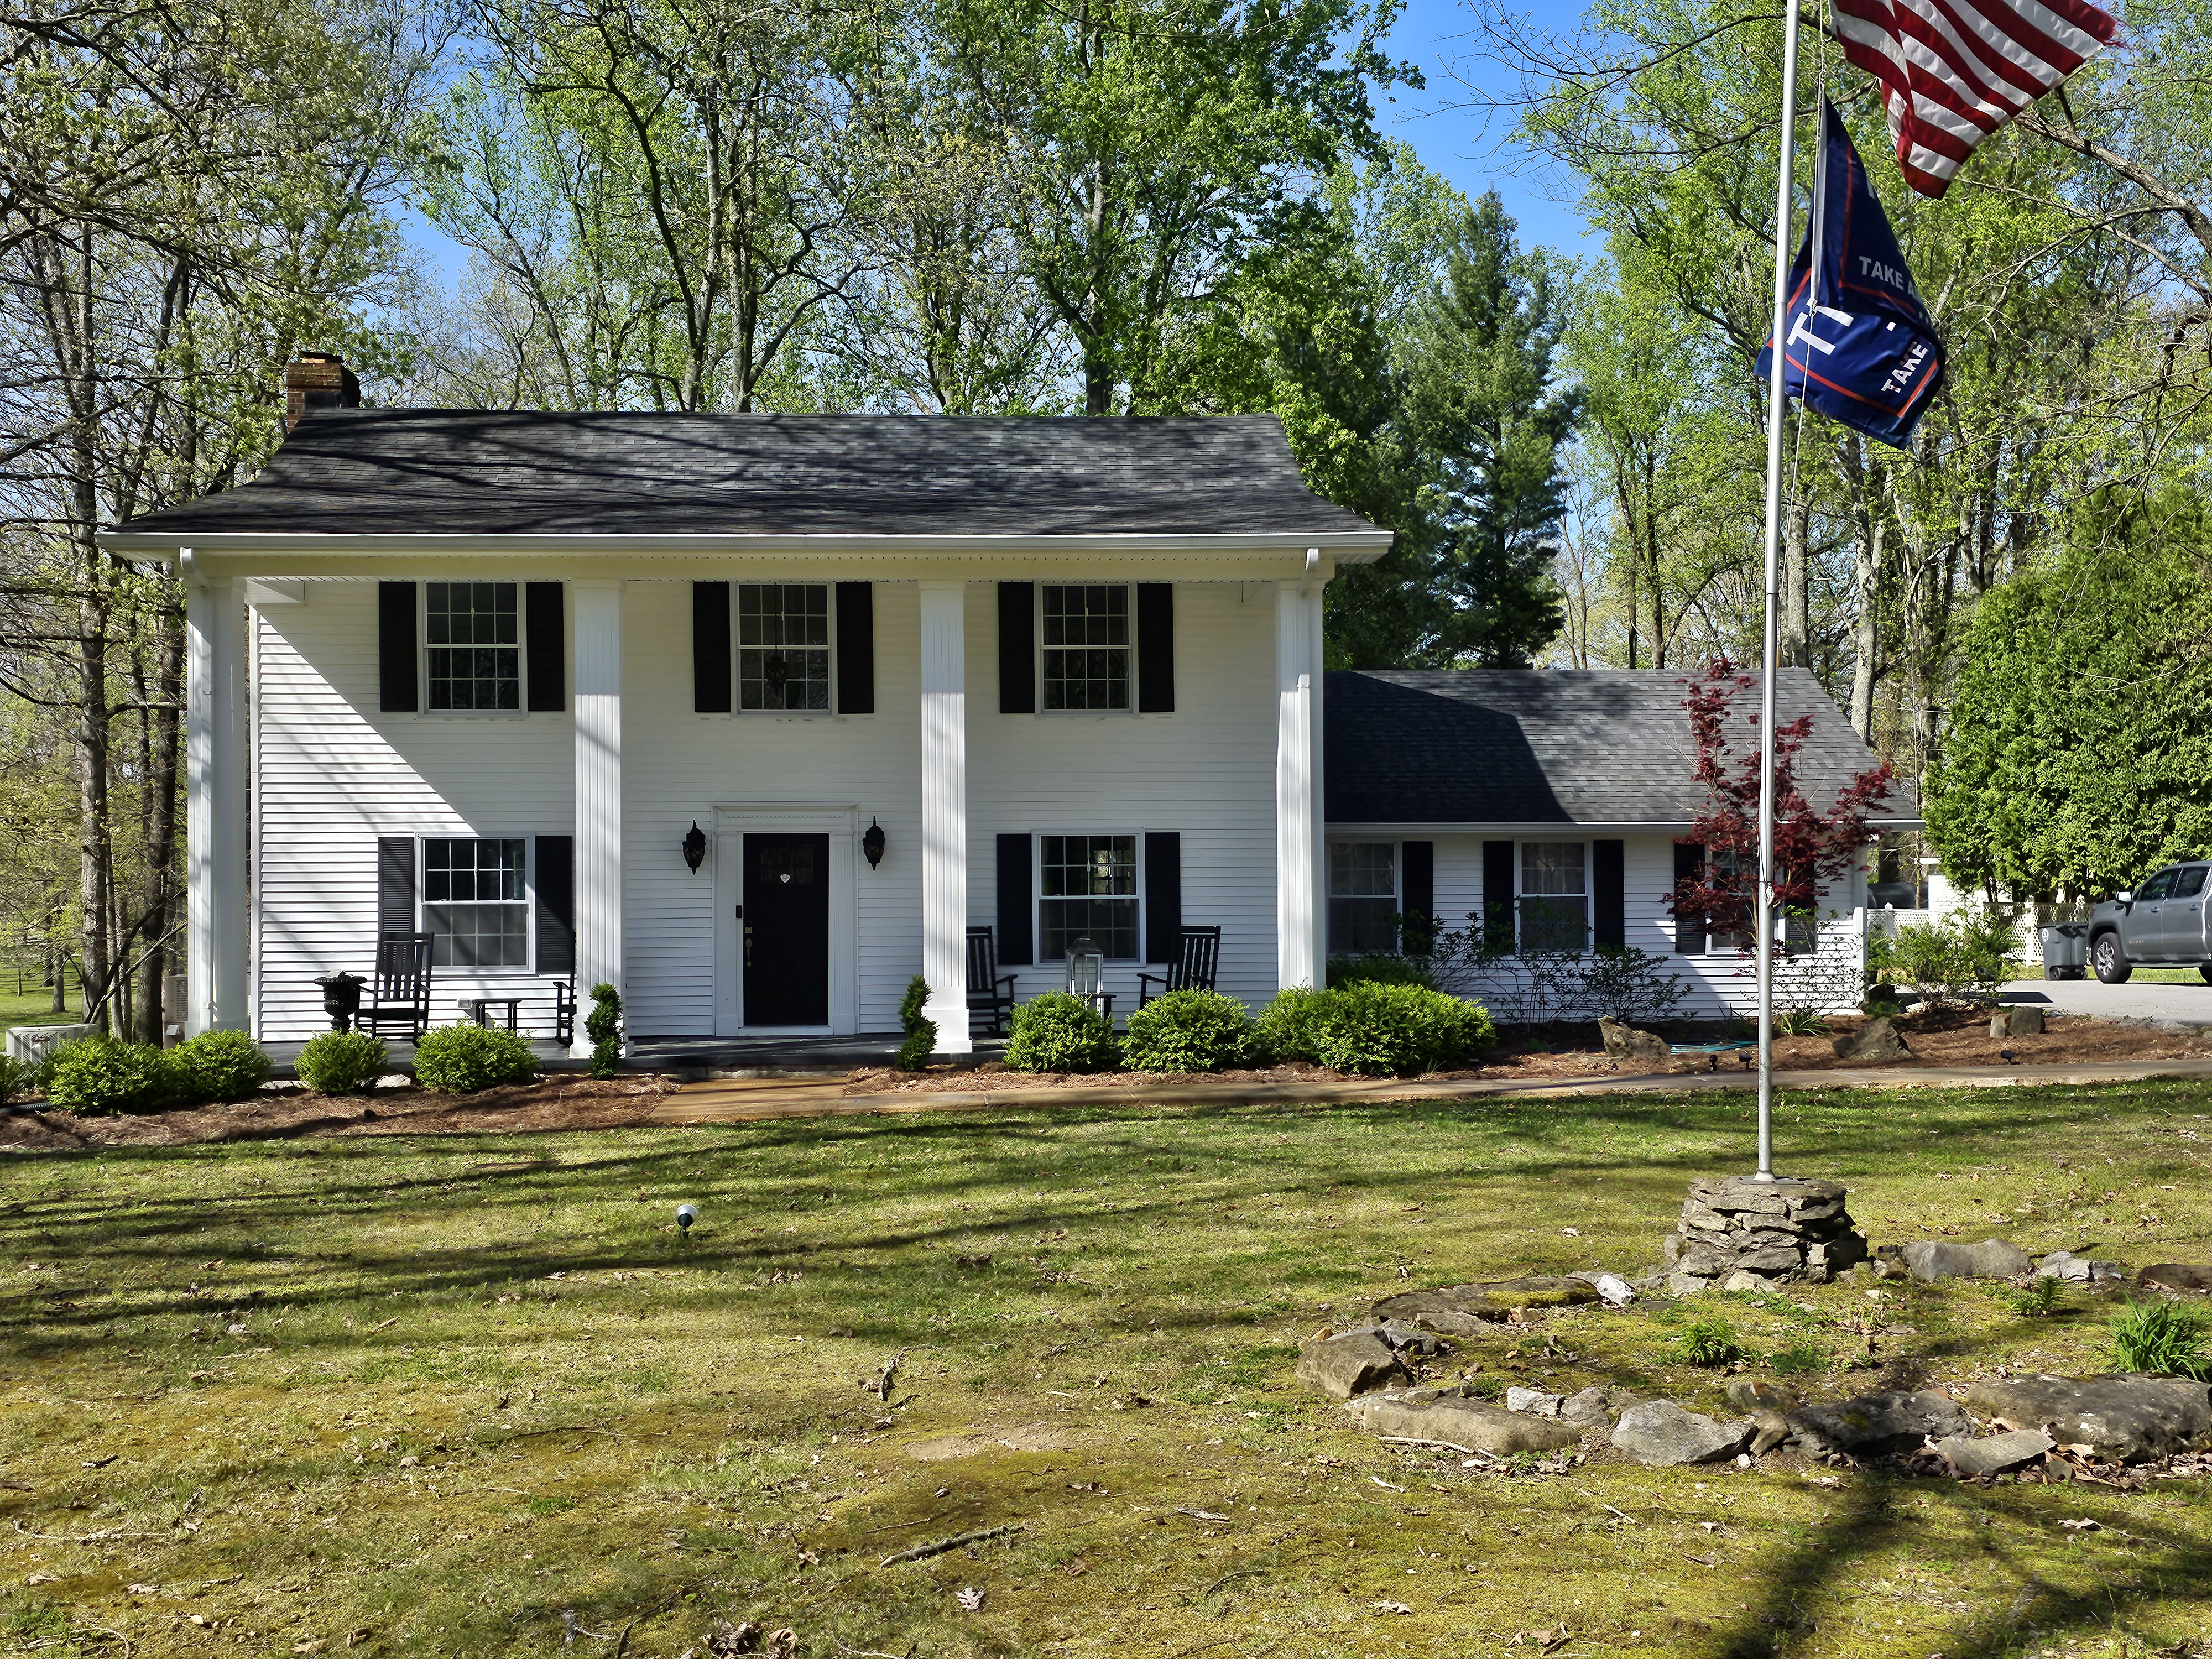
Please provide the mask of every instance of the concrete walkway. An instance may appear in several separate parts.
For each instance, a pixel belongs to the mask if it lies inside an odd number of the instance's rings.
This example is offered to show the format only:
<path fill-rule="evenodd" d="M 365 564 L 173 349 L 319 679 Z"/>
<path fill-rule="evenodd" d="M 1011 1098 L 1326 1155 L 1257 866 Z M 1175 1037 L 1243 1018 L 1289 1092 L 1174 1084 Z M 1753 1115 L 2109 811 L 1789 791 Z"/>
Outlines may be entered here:
<path fill-rule="evenodd" d="M 2055 1012 L 2108 1020 L 2133 1020 L 2185 1025 L 2193 1028 L 2212 1026 L 2212 985 L 2192 972 L 2188 982 L 2155 982 L 2138 977 L 2125 984 L 2106 985 L 2089 977 L 2081 981 L 2023 981 L 2009 982 L 1999 988 L 2001 1001 L 2044 1006 Z"/>
<path fill-rule="evenodd" d="M 1756 1089 L 1756 1077 L 1747 1073 L 1699 1073 L 1547 1079 L 1436 1081 L 1370 1079 L 1303 1083 L 1177 1083 L 848 1095 L 838 1080 L 817 1079 L 724 1079 L 687 1085 L 665 1098 L 647 1121 L 672 1125 L 760 1121 L 811 1116 L 989 1109 L 1146 1108 L 1160 1106 L 1384 1103 L 1510 1097 L 1518 1098 L 1720 1091 L 1740 1093 Z M 1844 1068 L 1776 1073 L 1778 1090 L 2043 1086 L 2184 1079 L 2212 1081 L 2212 1059 L 2004 1066 L 1930 1066 Z"/>

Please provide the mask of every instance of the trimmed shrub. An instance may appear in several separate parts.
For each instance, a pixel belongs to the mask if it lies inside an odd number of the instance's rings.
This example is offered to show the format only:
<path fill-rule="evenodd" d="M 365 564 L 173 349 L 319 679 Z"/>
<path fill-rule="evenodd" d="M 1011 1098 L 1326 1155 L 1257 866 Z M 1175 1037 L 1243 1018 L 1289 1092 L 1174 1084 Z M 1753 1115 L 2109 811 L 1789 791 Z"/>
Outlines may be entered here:
<path fill-rule="evenodd" d="M 1427 963 L 1395 953 L 1376 952 L 1329 959 L 1326 970 L 1326 986 L 1332 990 L 1351 983 L 1365 982 L 1416 985 L 1432 989 L 1437 986 Z"/>
<path fill-rule="evenodd" d="M 181 1094 L 179 1073 L 164 1050 L 153 1045 L 130 1043 L 97 1034 L 63 1045 L 52 1054 L 47 1066 L 47 1095 L 52 1104 L 84 1115 L 155 1110 L 176 1103 Z"/>
<path fill-rule="evenodd" d="M 170 1061 L 178 1072 L 182 1091 L 195 1101 L 232 1103 L 254 1094 L 270 1076 L 272 1068 L 269 1057 L 247 1033 L 235 1030 L 211 1030 L 196 1036 L 169 1052 Z"/>
<path fill-rule="evenodd" d="M 1010 1068 L 1033 1073 L 1089 1072 L 1111 1061 L 1114 1054 L 1114 1040 L 1109 1022 L 1081 999 L 1065 992 L 1047 993 L 1014 1008 L 1005 1060 Z"/>
<path fill-rule="evenodd" d="M 384 1042 L 366 1031 L 333 1031 L 321 1032 L 304 1044 L 295 1066 L 296 1076 L 311 1088 L 327 1094 L 347 1095 L 356 1093 L 371 1084 L 387 1069 L 388 1053 Z"/>
<path fill-rule="evenodd" d="M 923 1015 L 930 994 L 926 980 L 918 975 L 912 977 L 900 1003 L 898 1016 L 905 1037 L 897 1053 L 896 1063 L 902 1071 L 919 1072 L 926 1068 L 935 1051 L 939 1033 L 938 1025 Z"/>
<path fill-rule="evenodd" d="M 465 1094 L 508 1083 L 527 1083 L 536 1075 L 538 1062 L 526 1039 L 514 1031 L 462 1024 L 428 1030 L 416 1046 L 416 1078 L 422 1086 L 440 1092 Z"/>
<path fill-rule="evenodd" d="M 45 1067 L 39 1063 L 18 1060 L 13 1056 L 0 1054 L 0 1103 L 19 1095 L 30 1096 L 42 1091 Z"/>
<path fill-rule="evenodd" d="M 1166 994 L 1130 1014 L 1122 1043 L 1123 1062 L 1133 1069 L 1164 1073 L 1190 1073 L 1218 1070 L 1243 1064 L 1255 1047 L 1251 1018 L 1239 999 L 1211 991 L 1193 988 Z"/>
<path fill-rule="evenodd" d="M 593 1042 L 589 1064 L 589 1074 L 598 1078 L 612 1078 L 618 1073 L 622 1054 L 621 1021 L 623 1005 L 619 994 L 611 983 L 603 981 L 592 987 L 593 1008 L 586 1019 L 586 1031 Z"/>
<path fill-rule="evenodd" d="M 1459 1066 L 1486 1052 L 1495 1038 L 1491 1021 L 1483 1008 L 1458 998 L 1417 986 L 1358 982 L 1326 994 L 1319 1024 L 1318 1058 L 1322 1064 L 1337 1070 L 1367 1075 L 1414 1074 Z"/>
<path fill-rule="evenodd" d="M 1322 1016 L 1332 993 L 1301 987 L 1281 990 L 1259 1014 L 1255 1029 L 1255 1043 L 1262 1053 L 1277 1061 L 1319 1062 Z"/>

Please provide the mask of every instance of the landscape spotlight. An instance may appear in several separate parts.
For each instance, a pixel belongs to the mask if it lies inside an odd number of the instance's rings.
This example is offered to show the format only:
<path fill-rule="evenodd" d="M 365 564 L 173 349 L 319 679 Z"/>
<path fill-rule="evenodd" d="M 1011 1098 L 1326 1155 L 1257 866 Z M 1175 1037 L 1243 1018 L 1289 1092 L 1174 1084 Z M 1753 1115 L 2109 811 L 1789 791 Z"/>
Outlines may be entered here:
<path fill-rule="evenodd" d="M 680 1231 L 686 1234 L 697 1218 L 696 1206 L 687 1202 L 678 1206 L 676 1212 L 676 1220 Z"/>

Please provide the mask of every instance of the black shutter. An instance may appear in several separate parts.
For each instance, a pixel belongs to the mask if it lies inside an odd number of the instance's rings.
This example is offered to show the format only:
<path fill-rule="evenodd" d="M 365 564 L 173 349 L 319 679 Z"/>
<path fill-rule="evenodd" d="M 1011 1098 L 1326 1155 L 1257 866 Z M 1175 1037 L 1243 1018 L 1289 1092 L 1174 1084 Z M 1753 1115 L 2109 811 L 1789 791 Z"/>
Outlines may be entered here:
<path fill-rule="evenodd" d="M 836 641 L 838 656 L 838 712 L 849 714 L 874 713 L 872 582 L 838 582 L 836 586 Z"/>
<path fill-rule="evenodd" d="M 414 712 L 418 710 L 416 583 L 384 581 L 379 583 L 379 630 L 380 709 L 384 712 Z"/>
<path fill-rule="evenodd" d="M 526 640 L 528 678 L 527 708 L 530 712 L 562 712 L 566 709 L 563 584 L 557 582 L 532 582 L 526 584 Z"/>
<path fill-rule="evenodd" d="M 1031 898 L 1030 836 L 1025 833 L 997 836 L 997 954 L 1000 965 L 1034 963 Z"/>
<path fill-rule="evenodd" d="M 1034 584 L 1001 582 L 998 586 L 999 621 L 1000 705 L 1001 714 L 1033 714 L 1036 712 L 1036 683 Z"/>
<path fill-rule="evenodd" d="M 1152 963 L 1173 963 L 1179 959 L 1182 922 L 1180 833 L 1159 832 L 1146 835 L 1146 962 Z"/>
<path fill-rule="evenodd" d="M 1401 949 L 1407 955 L 1425 956 L 1430 955 L 1436 930 L 1434 904 L 1434 843 L 1430 841 L 1407 841 L 1401 843 Z"/>
<path fill-rule="evenodd" d="M 732 680 L 730 586 L 727 582 L 694 581 L 693 599 L 695 713 L 727 713 L 732 711 Z"/>
<path fill-rule="evenodd" d="M 537 934 L 537 971 L 542 975 L 568 975 L 574 972 L 575 955 L 573 906 L 573 837 L 566 836 L 539 836 L 535 838 L 535 897 Z"/>
<path fill-rule="evenodd" d="M 1137 706 L 1139 713 L 1173 713 L 1176 706 L 1174 620 L 1174 586 L 1169 583 L 1147 583 L 1137 585 Z"/>
<path fill-rule="evenodd" d="M 1679 893 L 1684 884 L 1701 881 L 1705 865 L 1705 848 L 1699 844 L 1678 841 L 1674 846 L 1674 892 Z M 1676 914 L 1674 927 L 1674 950 L 1677 954 L 1700 955 L 1705 952 L 1707 931 L 1704 917 L 1694 914 Z"/>
<path fill-rule="evenodd" d="M 1593 893 L 1593 943 L 1595 949 L 1623 949 L 1626 944 L 1625 878 L 1625 842 L 1620 839 L 1596 840 L 1592 843 Z"/>
<path fill-rule="evenodd" d="M 416 842 L 410 836 L 377 838 L 378 924 L 379 934 L 412 934 L 416 930 Z"/>
<path fill-rule="evenodd" d="M 1483 845 L 1483 916 L 1486 941 L 1492 950 L 1510 953 L 1514 951 L 1516 934 L 1514 896 L 1515 843 L 1510 841 L 1484 841 Z"/>

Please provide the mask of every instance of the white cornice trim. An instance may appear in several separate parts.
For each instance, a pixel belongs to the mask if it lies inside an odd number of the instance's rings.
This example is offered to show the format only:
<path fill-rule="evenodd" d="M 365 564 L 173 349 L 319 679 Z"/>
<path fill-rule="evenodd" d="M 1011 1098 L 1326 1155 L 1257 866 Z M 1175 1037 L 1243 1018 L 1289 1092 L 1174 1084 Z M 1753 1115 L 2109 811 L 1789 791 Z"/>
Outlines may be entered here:
<path fill-rule="evenodd" d="M 1378 839 L 1425 839 L 1444 834 L 1522 838 L 1550 837 L 1564 839 L 1632 834 L 1680 834 L 1694 827 L 1692 819 L 1669 821 L 1543 823 L 1431 822 L 1370 823 L 1328 821 L 1324 829 L 1330 837 L 1370 836 Z M 1925 821 L 1917 817 L 1869 816 L 1865 822 L 1873 829 L 1921 828 Z"/>

